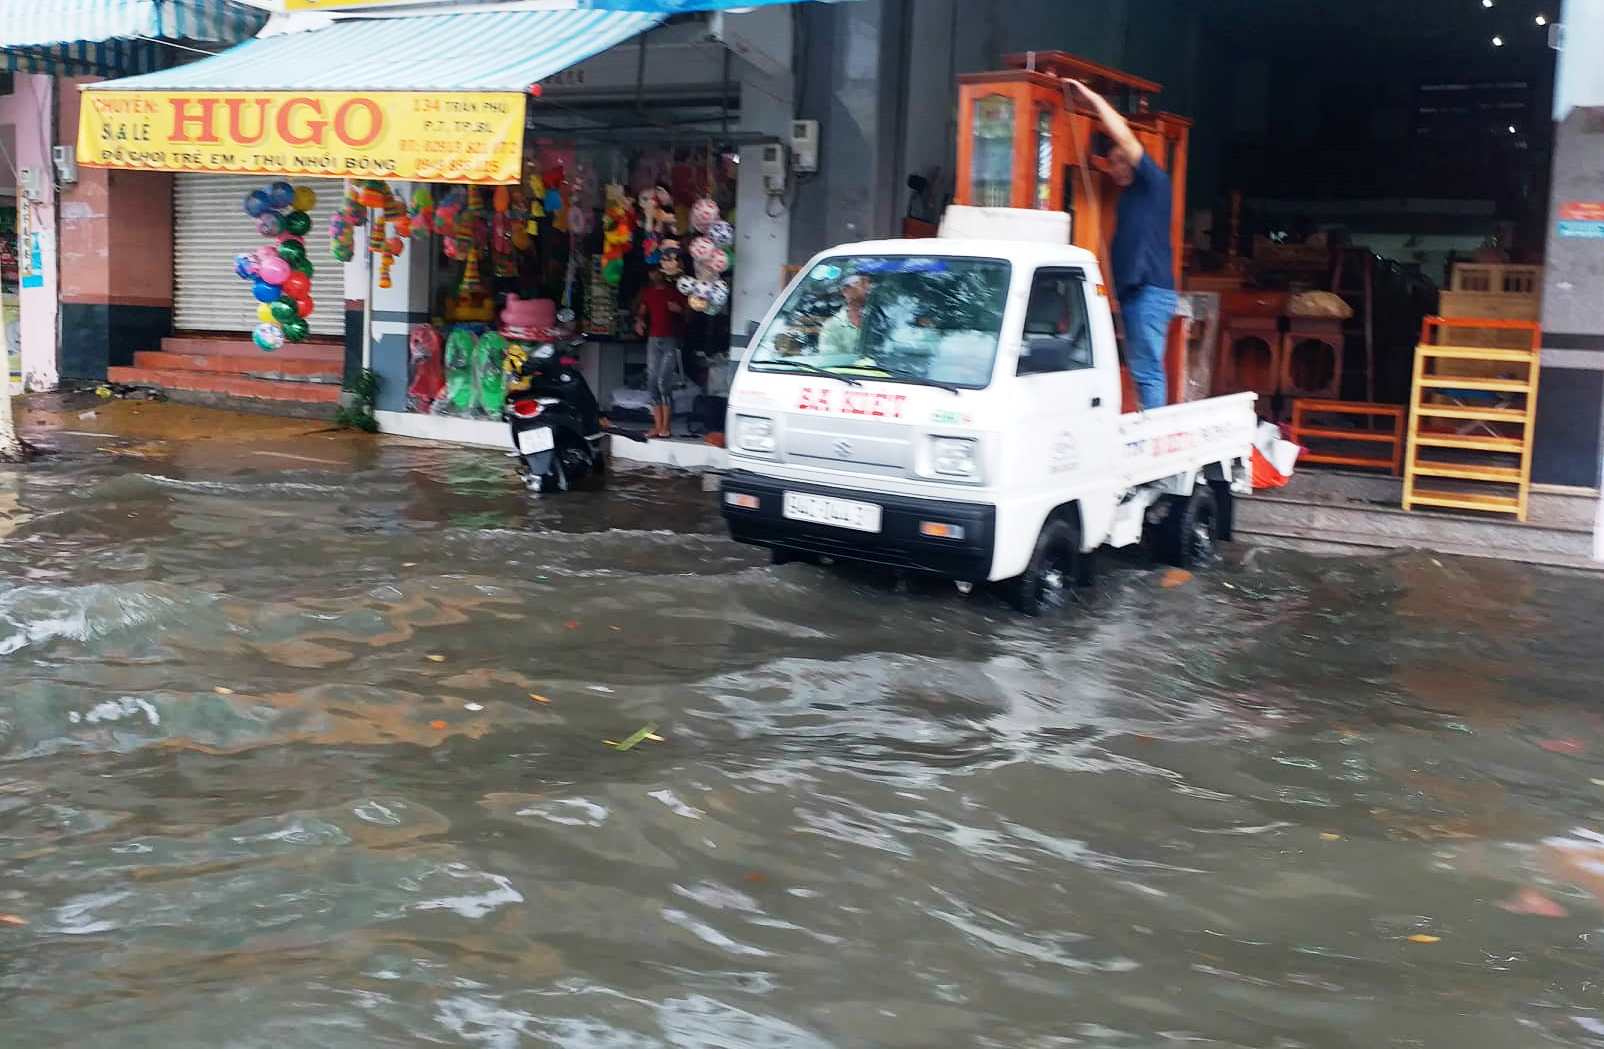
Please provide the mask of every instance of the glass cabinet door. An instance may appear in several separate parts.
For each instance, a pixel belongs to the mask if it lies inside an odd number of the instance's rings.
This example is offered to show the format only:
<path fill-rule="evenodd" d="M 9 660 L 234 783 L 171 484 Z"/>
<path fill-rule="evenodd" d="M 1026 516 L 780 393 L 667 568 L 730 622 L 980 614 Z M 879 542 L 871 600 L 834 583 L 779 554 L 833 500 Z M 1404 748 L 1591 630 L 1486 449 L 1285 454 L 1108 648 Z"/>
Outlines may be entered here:
<path fill-rule="evenodd" d="M 1054 159 L 1054 149 L 1052 137 L 1053 113 L 1047 106 L 1038 106 L 1035 130 L 1035 150 L 1036 166 L 1031 207 L 1042 210 L 1051 210 L 1053 206 L 1051 188 Z"/>
<path fill-rule="evenodd" d="M 971 171 L 972 190 L 975 203 L 980 206 L 999 207 L 1011 206 L 1012 200 L 1015 107 L 1012 99 L 1000 94 L 977 98 L 973 104 Z"/>

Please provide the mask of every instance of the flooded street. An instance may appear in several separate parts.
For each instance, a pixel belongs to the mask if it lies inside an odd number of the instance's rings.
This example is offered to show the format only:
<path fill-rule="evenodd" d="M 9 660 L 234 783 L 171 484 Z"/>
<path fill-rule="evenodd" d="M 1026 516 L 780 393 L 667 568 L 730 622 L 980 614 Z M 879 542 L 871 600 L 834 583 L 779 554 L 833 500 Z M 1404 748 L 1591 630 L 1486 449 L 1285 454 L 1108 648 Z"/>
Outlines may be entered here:
<path fill-rule="evenodd" d="M 219 448 L 88 435 L 52 437 L 59 455 L 0 477 L 0 1012 L 19 1044 L 54 1047 L 679 1047 L 1458 1046 L 1604 1046 L 1604 837 L 1601 587 L 1597 579 L 1421 555 L 1340 561 L 1246 549 L 1182 586 L 1139 564 L 1113 565 L 1073 619 L 1024 622 L 991 598 L 799 566 L 781 568 L 725 539 L 715 502 L 693 477 L 623 472 L 602 492 L 531 501 L 496 454 L 325 436 Z"/>

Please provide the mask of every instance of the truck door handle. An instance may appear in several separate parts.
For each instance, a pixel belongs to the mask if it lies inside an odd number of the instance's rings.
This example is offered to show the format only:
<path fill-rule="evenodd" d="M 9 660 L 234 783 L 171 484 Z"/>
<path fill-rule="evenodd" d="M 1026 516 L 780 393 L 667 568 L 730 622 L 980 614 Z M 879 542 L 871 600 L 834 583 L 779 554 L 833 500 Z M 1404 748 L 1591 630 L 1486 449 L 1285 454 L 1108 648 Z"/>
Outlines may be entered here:
<path fill-rule="evenodd" d="M 1094 397 L 1091 401 L 1091 407 L 1096 408 L 1101 406 L 1102 402 L 1102 397 Z"/>

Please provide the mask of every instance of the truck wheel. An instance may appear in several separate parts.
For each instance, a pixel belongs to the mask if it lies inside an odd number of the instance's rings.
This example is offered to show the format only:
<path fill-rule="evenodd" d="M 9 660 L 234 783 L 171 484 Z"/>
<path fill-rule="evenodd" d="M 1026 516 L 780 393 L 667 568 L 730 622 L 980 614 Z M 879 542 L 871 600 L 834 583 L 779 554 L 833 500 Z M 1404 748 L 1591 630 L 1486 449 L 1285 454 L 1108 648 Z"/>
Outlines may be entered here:
<path fill-rule="evenodd" d="M 1219 524 L 1219 507 L 1212 487 L 1205 484 L 1197 487 L 1190 497 L 1173 497 L 1169 513 L 1158 529 L 1155 538 L 1155 553 L 1162 562 L 1187 570 L 1205 566 L 1214 559 L 1217 547 Z"/>
<path fill-rule="evenodd" d="M 1069 601 L 1073 588 L 1080 576 L 1080 535 L 1077 523 L 1061 518 L 1048 521 L 1042 530 L 1025 573 L 1008 584 L 1008 599 L 1020 613 L 1034 617 L 1064 607 Z"/>

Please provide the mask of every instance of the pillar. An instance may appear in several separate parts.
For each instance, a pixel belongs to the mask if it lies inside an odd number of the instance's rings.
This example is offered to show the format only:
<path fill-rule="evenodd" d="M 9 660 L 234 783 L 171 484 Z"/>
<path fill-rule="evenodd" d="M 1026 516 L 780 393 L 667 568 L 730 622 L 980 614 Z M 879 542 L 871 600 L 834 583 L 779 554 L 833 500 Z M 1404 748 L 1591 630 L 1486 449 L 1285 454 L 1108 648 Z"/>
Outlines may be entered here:
<path fill-rule="evenodd" d="M 1564 45 L 1558 56 L 1555 97 L 1556 129 L 1543 293 L 1541 374 L 1532 476 L 1536 482 L 1591 488 L 1599 486 L 1601 454 L 1604 450 L 1604 308 L 1604 164 L 1604 68 L 1596 59 L 1604 50 L 1604 0 L 1566 0 L 1562 18 Z"/>
<path fill-rule="evenodd" d="M 28 389 L 50 388 L 56 381 L 58 251 L 56 234 L 57 198 L 54 172 L 50 155 L 56 87 L 50 76 L 14 73 L 12 93 L 0 96 L 0 128 L 9 129 L 4 141 L 14 150 L 13 162 L 17 168 L 41 172 L 39 198 L 31 201 L 19 185 L 16 194 L 19 231 L 28 230 L 30 244 L 19 239 L 18 250 L 24 274 L 18 288 L 20 363 L 24 383 Z M 10 347 L 0 347 L 0 377 L 9 382 L 9 368 L 3 366 Z M 10 181 L 9 169 L 2 176 Z"/>

